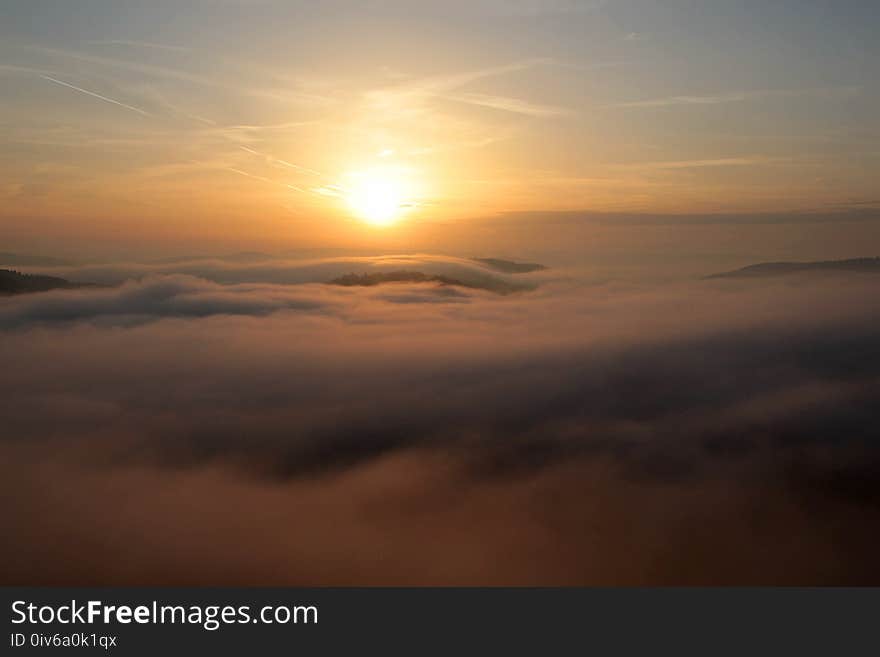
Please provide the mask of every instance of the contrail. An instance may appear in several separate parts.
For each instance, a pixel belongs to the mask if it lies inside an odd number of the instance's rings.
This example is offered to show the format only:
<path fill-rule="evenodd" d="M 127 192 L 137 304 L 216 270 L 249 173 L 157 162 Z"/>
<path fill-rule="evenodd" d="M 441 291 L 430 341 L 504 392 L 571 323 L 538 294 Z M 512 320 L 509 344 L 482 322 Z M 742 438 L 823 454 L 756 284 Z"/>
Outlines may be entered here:
<path fill-rule="evenodd" d="M 149 113 L 141 109 L 68 83 L 46 75 L 39 75 L 43 79 L 55 83 L 119 106 L 149 117 Z M 244 146 L 240 146 L 241 149 L 252 154 L 267 158 L 271 161 L 293 169 L 319 176 L 323 175 L 318 171 L 297 165 L 254 150 Z M 273 180 L 237 169 L 229 167 L 228 170 L 241 175 L 273 184 L 277 184 L 304 194 L 314 194 L 315 192 L 291 184 Z M 199 117 L 193 117 L 202 120 L 206 120 Z"/>
<path fill-rule="evenodd" d="M 312 174 L 313 175 L 322 176 L 323 174 L 319 171 L 291 163 L 287 161 L 276 158 L 275 157 L 244 146 L 240 146 L 240 149 L 251 154 L 266 158 L 273 162 L 277 163 L 290 168 Z"/>
<path fill-rule="evenodd" d="M 265 177 L 252 174 L 242 170 L 230 167 L 226 167 L 226 170 L 251 178 L 275 185 L 280 185 L 294 190 L 299 192 L 308 194 L 310 192 L 306 190 L 291 184 L 273 180 Z"/>
<path fill-rule="evenodd" d="M 87 90 L 62 81 L 45 75 L 39 76 L 44 79 L 64 86 L 105 101 L 125 108 L 146 116 L 151 116 L 147 112 L 136 107 L 131 106 L 118 101 Z"/>

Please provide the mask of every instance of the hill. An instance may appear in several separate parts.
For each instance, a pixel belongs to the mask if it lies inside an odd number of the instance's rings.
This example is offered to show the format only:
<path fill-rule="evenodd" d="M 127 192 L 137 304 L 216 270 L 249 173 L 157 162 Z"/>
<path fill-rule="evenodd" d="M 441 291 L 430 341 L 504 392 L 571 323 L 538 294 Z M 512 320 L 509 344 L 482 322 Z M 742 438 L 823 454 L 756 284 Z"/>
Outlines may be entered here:
<path fill-rule="evenodd" d="M 68 289 L 82 287 L 82 285 L 59 277 L 40 275 L 25 274 L 12 270 L 0 269 L 0 295 L 9 295 L 40 292 L 56 289 Z"/>
<path fill-rule="evenodd" d="M 329 284 L 344 286 L 372 286 L 399 283 L 430 283 L 476 289 L 481 289 L 500 294 L 507 294 L 524 289 L 524 287 L 515 285 L 494 277 L 484 276 L 467 281 L 442 275 L 427 274 L 421 271 L 407 270 L 399 270 L 395 271 L 362 273 L 363 274 L 350 273 L 331 280 Z"/>
<path fill-rule="evenodd" d="M 522 263 L 496 258 L 473 258 L 473 260 L 497 271 L 509 274 L 525 273 L 546 270 L 546 266 L 535 263 Z"/>
<path fill-rule="evenodd" d="M 711 279 L 722 278 L 745 278 L 768 277 L 801 273 L 835 273 L 840 272 L 863 273 L 880 273 L 880 257 L 872 257 L 829 261 L 801 262 L 773 262 L 756 264 L 732 271 L 713 274 L 705 278 Z"/>

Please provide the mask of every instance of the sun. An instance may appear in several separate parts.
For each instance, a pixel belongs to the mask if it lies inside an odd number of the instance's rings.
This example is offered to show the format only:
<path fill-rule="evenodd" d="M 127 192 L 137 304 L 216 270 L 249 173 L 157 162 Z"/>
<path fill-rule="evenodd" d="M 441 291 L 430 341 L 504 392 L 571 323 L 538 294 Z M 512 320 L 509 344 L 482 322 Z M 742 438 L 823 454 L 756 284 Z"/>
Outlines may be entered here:
<path fill-rule="evenodd" d="M 343 190 L 343 198 L 354 215 L 369 224 L 376 226 L 388 226 L 395 223 L 414 205 L 412 185 L 406 171 L 401 169 L 390 167 L 383 167 L 348 173 Z"/>

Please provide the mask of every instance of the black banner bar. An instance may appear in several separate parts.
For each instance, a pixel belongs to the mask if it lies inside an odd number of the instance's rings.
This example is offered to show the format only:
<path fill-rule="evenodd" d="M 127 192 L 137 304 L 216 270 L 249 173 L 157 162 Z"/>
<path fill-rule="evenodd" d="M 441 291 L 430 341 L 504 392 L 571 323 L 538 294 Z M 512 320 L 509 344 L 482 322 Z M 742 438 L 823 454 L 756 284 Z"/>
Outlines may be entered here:
<path fill-rule="evenodd" d="M 58 654 L 112 654 L 116 655 L 281 653 L 417 655 L 428 653 L 465 654 L 639 654 L 673 650 L 678 654 L 788 654 L 803 650 L 828 654 L 877 653 L 877 611 L 880 607 L 880 589 L 402 589 L 380 588 L 365 589 L 101 588 L 3 588 L 2 592 L 6 627 L 3 653 L 13 655 L 54 650 Z"/>

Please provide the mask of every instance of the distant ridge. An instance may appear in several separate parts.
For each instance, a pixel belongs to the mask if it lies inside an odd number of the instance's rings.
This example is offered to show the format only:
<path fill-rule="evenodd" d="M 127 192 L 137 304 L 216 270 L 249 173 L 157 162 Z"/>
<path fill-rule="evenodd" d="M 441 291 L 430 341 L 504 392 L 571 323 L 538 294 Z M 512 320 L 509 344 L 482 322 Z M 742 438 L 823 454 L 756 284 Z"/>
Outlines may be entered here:
<path fill-rule="evenodd" d="M 860 258 L 829 261 L 803 262 L 773 262 L 756 264 L 731 271 L 714 274 L 704 277 L 708 279 L 725 278 L 745 278 L 768 277 L 799 273 L 828 273 L 843 272 L 866 273 L 880 273 L 880 257 Z"/>
<path fill-rule="evenodd" d="M 485 276 L 472 280 L 464 280 L 442 275 L 427 274 L 421 271 L 407 270 L 382 272 L 349 273 L 331 280 L 329 284 L 349 287 L 358 286 L 373 286 L 400 283 L 431 283 L 443 285 L 485 290 L 500 294 L 509 294 L 526 288 L 489 276 Z"/>
<path fill-rule="evenodd" d="M 40 292 L 56 289 L 72 289 L 87 286 L 87 284 L 74 283 L 63 278 L 43 275 L 25 274 L 12 270 L 0 269 L 0 295 L 9 295 Z"/>
<path fill-rule="evenodd" d="M 546 266 L 536 263 L 522 263 L 496 258 L 473 258 L 472 260 L 497 271 L 510 274 L 525 273 L 546 270 Z"/>

